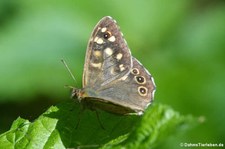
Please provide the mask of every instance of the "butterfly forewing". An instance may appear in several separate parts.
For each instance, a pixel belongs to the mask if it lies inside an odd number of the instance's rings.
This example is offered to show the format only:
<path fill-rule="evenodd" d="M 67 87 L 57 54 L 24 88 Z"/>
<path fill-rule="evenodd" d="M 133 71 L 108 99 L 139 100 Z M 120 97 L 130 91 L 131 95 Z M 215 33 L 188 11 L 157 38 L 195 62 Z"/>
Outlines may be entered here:
<path fill-rule="evenodd" d="M 92 89 L 97 89 L 108 84 L 113 81 L 122 77 L 128 73 L 132 67 L 131 53 L 122 35 L 118 26 L 114 20 L 110 17 L 104 17 L 96 26 L 93 31 L 87 47 L 85 62 L 83 76 L 83 87 L 88 86 L 94 88 Z"/>

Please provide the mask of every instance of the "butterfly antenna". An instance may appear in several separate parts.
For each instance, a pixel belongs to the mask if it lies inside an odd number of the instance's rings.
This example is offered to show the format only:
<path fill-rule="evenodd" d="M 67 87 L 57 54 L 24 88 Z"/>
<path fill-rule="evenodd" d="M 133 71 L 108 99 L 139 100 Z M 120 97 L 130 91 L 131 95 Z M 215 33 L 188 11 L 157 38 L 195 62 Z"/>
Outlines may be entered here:
<path fill-rule="evenodd" d="M 64 65 L 68 71 L 72 78 L 75 82 L 76 83 L 77 83 L 75 78 L 68 66 L 64 59 L 61 59 L 61 61 Z"/>

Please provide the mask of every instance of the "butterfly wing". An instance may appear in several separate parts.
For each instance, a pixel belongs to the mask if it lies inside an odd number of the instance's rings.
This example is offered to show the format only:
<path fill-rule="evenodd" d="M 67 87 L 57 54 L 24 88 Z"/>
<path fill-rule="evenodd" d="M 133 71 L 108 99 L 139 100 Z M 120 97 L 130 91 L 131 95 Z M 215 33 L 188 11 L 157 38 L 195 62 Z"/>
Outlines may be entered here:
<path fill-rule="evenodd" d="M 132 57 L 129 49 L 126 42 L 115 21 L 110 17 L 104 17 L 95 27 L 88 44 L 85 61 L 83 76 L 83 89 L 79 92 L 79 97 L 86 98 L 81 101 L 104 110 L 115 113 L 122 114 L 135 113 L 139 113 L 143 112 L 150 103 L 152 101 L 155 89 L 155 85 L 152 76 L 148 72 L 136 59 Z"/>
<path fill-rule="evenodd" d="M 156 86 L 155 85 L 153 78 L 149 72 L 134 58 L 132 58 L 133 63 L 133 67 L 130 72 L 130 73 L 117 80 L 113 83 L 109 85 L 103 87 L 96 90 L 94 95 L 93 93 L 88 90 L 88 94 L 93 97 L 97 99 L 105 99 L 101 101 L 106 103 L 116 105 L 120 107 L 126 108 L 128 110 L 122 110 L 123 114 L 133 113 L 131 112 L 132 110 L 134 114 L 135 113 L 139 113 L 140 115 L 151 102 L 153 99 L 154 94 Z M 109 112 L 118 113 L 120 113 L 120 111 L 110 111 L 110 109 L 109 108 Z M 124 113 L 124 111 L 126 112 L 127 111 L 129 113 Z M 107 109 L 103 109 L 106 110 L 107 112 Z"/>
<path fill-rule="evenodd" d="M 83 87 L 90 87 L 94 89 L 97 89 L 108 84 L 113 81 L 122 77 L 127 74 L 132 67 L 131 53 L 115 21 L 110 17 L 105 17 L 101 19 L 94 29 L 93 31 L 87 47 L 85 62 L 83 76 Z"/>

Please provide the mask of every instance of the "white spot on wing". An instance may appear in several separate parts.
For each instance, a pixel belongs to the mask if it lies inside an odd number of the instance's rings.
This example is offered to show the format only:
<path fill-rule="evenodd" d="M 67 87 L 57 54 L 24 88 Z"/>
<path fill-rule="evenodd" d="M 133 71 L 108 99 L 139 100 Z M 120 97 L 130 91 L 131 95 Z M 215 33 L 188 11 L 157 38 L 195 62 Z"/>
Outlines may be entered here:
<path fill-rule="evenodd" d="M 101 68 L 101 63 L 91 63 L 92 66 L 97 68 Z"/>
<path fill-rule="evenodd" d="M 96 41 L 100 38 L 99 37 L 95 37 L 94 42 L 98 42 Z"/>
<path fill-rule="evenodd" d="M 94 38 L 94 42 L 99 43 L 97 44 L 102 44 L 104 42 L 102 38 L 96 37 Z"/>
<path fill-rule="evenodd" d="M 116 40 L 115 36 L 111 36 L 110 38 L 107 39 L 111 42 L 114 42 Z"/>
<path fill-rule="evenodd" d="M 107 48 L 103 51 L 109 56 L 111 56 L 113 52 L 111 48 Z"/>
<path fill-rule="evenodd" d="M 104 32 L 108 29 L 105 27 L 101 29 L 101 32 Z"/>
<path fill-rule="evenodd" d="M 119 65 L 120 71 L 126 70 L 125 69 L 125 68 L 123 64 L 121 64 Z"/>
<path fill-rule="evenodd" d="M 117 61 L 118 60 L 122 60 L 121 59 L 123 55 L 122 53 L 118 53 L 116 56 Z"/>
<path fill-rule="evenodd" d="M 98 40 L 96 41 L 98 44 L 102 44 L 103 43 L 103 39 L 102 38 L 98 38 Z"/>

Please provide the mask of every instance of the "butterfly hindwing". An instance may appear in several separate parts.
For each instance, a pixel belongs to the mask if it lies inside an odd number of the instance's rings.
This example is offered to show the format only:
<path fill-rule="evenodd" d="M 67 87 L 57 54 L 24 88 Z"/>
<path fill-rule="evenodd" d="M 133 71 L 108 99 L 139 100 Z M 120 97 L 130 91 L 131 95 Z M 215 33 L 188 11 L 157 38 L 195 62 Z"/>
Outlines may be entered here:
<path fill-rule="evenodd" d="M 155 88 L 155 84 L 153 79 L 149 72 L 134 58 L 132 58 L 133 63 L 133 67 L 130 72 L 129 74 L 125 75 L 120 79 L 116 80 L 117 81 L 113 83 L 97 90 L 96 90 L 94 94 L 91 93 L 93 92 L 88 92 L 91 90 L 87 90 L 88 94 L 93 97 L 99 99 L 105 99 L 101 102 L 111 103 L 128 109 L 134 113 L 142 113 L 145 109 L 151 102 L 153 99 Z M 118 111 L 112 111 L 115 113 Z"/>
<path fill-rule="evenodd" d="M 120 31 L 118 26 L 114 20 L 110 17 L 104 17 L 95 27 L 88 44 L 85 61 L 83 76 L 83 87 L 87 86 L 91 86 L 97 88 L 105 85 L 115 80 L 120 78 L 129 72 L 132 66 L 131 59 L 131 54 L 129 49 Z"/>

